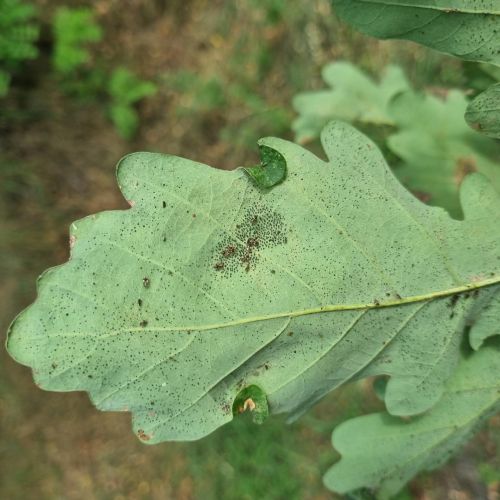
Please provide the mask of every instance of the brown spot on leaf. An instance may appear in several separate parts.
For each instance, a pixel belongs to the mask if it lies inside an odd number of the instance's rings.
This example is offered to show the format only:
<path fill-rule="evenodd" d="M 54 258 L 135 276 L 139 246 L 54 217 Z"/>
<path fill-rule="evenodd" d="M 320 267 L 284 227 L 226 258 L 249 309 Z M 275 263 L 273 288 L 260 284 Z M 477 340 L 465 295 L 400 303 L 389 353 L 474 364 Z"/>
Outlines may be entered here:
<path fill-rule="evenodd" d="M 449 93 L 449 88 L 437 86 L 428 86 L 427 89 L 430 93 L 439 98 L 442 100 L 446 100 Z"/>
<path fill-rule="evenodd" d="M 248 272 L 254 269 L 259 261 L 262 252 L 269 248 L 286 243 L 284 220 L 282 215 L 263 203 L 259 203 L 247 207 L 240 220 L 234 227 L 231 234 L 225 234 L 216 246 L 212 267 L 221 261 L 225 264 L 223 276 L 228 277 L 242 269 Z"/>
<path fill-rule="evenodd" d="M 459 157 L 456 163 L 454 174 L 454 181 L 457 186 L 460 186 L 463 181 L 465 177 L 471 173 L 478 171 L 477 164 L 473 157 Z"/>
<path fill-rule="evenodd" d="M 422 191 L 412 191 L 413 195 L 418 199 L 424 203 L 428 203 L 431 199 L 432 198 L 430 194 Z"/>
<path fill-rule="evenodd" d="M 145 431 L 141 429 L 140 428 L 137 432 L 138 437 L 143 441 L 148 441 L 150 440 L 152 436 L 145 433 Z"/>
<path fill-rule="evenodd" d="M 227 245 L 229 246 L 225 247 L 222 254 L 224 258 L 228 258 L 232 256 L 236 253 L 236 247 L 233 245 Z"/>

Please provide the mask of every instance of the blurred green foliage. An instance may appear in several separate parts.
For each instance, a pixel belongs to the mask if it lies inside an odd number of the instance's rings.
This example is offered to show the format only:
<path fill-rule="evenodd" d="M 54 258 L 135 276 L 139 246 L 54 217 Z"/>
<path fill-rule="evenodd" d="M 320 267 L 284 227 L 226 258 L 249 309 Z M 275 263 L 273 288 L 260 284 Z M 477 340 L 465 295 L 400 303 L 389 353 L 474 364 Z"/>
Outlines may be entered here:
<path fill-rule="evenodd" d="M 288 132 L 292 115 L 290 111 L 280 106 L 269 106 L 269 102 L 257 92 L 255 86 L 246 84 L 244 80 L 245 73 L 229 78 L 224 75 L 211 75 L 206 77 L 187 70 L 181 70 L 175 73 L 163 75 L 162 82 L 168 89 L 176 91 L 182 96 L 175 109 L 175 113 L 181 118 L 192 119 L 213 113 L 230 114 L 231 110 L 238 109 L 240 118 L 239 128 L 235 128 L 232 124 L 220 127 L 218 134 L 218 139 L 224 142 L 232 144 L 237 147 L 253 148 L 258 138 L 269 134 L 282 135 Z"/>
<path fill-rule="evenodd" d="M 54 44 L 53 59 L 53 63 L 56 70 L 63 74 L 68 74 L 76 70 L 90 61 L 90 54 L 86 47 L 89 44 L 99 42 L 102 38 L 103 32 L 100 26 L 94 21 L 92 9 L 86 8 L 74 8 L 60 7 L 56 12 L 53 21 Z"/>
<path fill-rule="evenodd" d="M 488 485 L 497 483 L 500 484 L 500 470 L 492 465 L 488 463 L 479 464 L 478 469 L 481 479 Z"/>
<path fill-rule="evenodd" d="M 190 115 L 194 113 L 207 113 L 220 108 L 225 108 L 228 103 L 222 80 L 216 75 L 206 78 L 192 71 L 182 69 L 175 73 L 163 75 L 162 80 L 165 86 L 172 90 L 176 91 L 183 95 L 183 103 L 177 109 L 178 115 Z"/>
<path fill-rule="evenodd" d="M 265 4 L 260 0 L 251 0 L 251 5 L 256 9 L 262 10 L 265 15 L 266 22 L 272 25 L 275 25 L 282 21 L 286 9 L 288 4 L 287 0 L 268 0 Z"/>
<path fill-rule="evenodd" d="M 251 500 L 259 498 L 266 499 L 282 499 L 299 500 L 304 498 L 303 484 L 297 472 L 302 458 L 292 452 L 297 446 L 295 433 L 288 432 L 283 420 L 274 417 L 267 420 L 265 425 L 256 428 L 250 415 L 244 414 L 220 431 L 201 442 L 193 444 L 189 451 L 191 458 L 190 465 L 193 476 L 197 477 L 201 486 L 200 492 L 205 500 Z"/>
<path fill-rule="evenodd" d="M 55 44 L 52 56 L 54 68 L 62 77 L 60 84 L 63 91 L 84 101 L 93 100 L 101 100 L 105 102 L 108 110 L 108 114 L 116 129 L 123 138 L 129 140 L 133 138 L 137 132 L 139 125 L 139 116 L 134 106 L 138 102 L 144 98 L 155 94 L 157 89 L 154 83 L 141 80 L 131 71 L 121 66 L 110 73 L 106 70 L 102 70 L 97 64 L 90 66 L 91 56 L 89 49 L 89 44 L 95 44 L 101 41 L 103 37 L 103 30 L 94 19 L 93 11 L 88 8 L 77 8 L 59 7 L 56 12 L 53 21 L 53 28 Z"/>
<path fill-rule="evenodd" d="M 323 126 L 331 120 L 340 120 L 354 124 L 377 142 L 400 181 L 427 203 L 443 207 L 454 217 L 462 217 L 458 194 L 458 189 L 464 177 L 473 172 L 479 172 L 487 176 L 496 188 L 500 188 L 500 171 L 497 166 L 500 155 L 500 149 L 495 141 L 479 135 L 468 126 L 463 118 L 469 101 L 466 92 L 446 88 L 436 89 L 428 88 L 425 93 L 414 91 L 401 68 L 393 65 L 386 67 L 384 75 L 378 83 L 352 63 L 335 61 L 323 67 L 323 77 L 329 88 L 322 90 L 296 94 L 292 103 L 298 115 L 292 125 L 297 143 L 306 143 L 317 139 Z M 495 77 L 492 68 L 486 64 L 476 75 Z"/>
<path fill-rule="evenodd" d="M 139 116 L 134 108 L 134 104 L 146 97 L 154 95 L 157 90 L 157 86 L 152 82 L 141 80 L 134 73 L 122 67 L 115 70 L 112 74 L 107 88 L 111 101 L 109 107 L 109 111 L 111 119 L 116 128 L 122 137 L 126 139 L 131 139 L 136 133 L 139 123 Z"/>
<path fill-rule="evenodd" d="M 18 69 L 20 62 L 27 59 L 32 59 L 36 57 L 38 53 L 35 43 L 38 38 L 39 32 L 38 25 L 32 21 L 36 11 L 34 5 L 23 2 L 19 0 L 0 0 L 0 98 L 7 94 L 12 72 Z"/>

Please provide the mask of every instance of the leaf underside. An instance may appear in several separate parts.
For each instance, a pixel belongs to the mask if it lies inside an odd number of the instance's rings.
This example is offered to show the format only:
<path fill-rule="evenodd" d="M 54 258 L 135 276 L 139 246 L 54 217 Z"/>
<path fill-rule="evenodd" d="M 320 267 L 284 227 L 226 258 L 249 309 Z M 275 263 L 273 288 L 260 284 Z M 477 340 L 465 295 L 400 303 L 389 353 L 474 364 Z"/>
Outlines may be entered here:
<path fill-rule="evenodd" d="M 233 402 L 243 389 L 256 385 L 262 392 L 271 413 L 288 413 L 294 419 L 323 396 L 348 380 L 374 375 L 390 376 L 384 397 L 389 411 L 395 415 L 422 413 L 437 402 L 460 357 L 461 334 L 482 317 L 480 312 L 498 299 L 500 276 L 500 199 L 486 179 L 478 174 L 468 176 L 460 188 L 465 220 L 452 220 L 444 210 L 425 206 L 398 183 L 374 143 L 348 125 L 333 122 L 321 134 L 327 163 L 293 143 L 273 138 L 263 139 L 260 144 L 278 152 L 286 161 L 287 179 L 269 190 L 257 189 L 242 169 L 223 171 L 170 155 L 140 153 L 125 157 L 118 166 L 118 184 L 132 207 L 128 210 L 102 212 L 72 224 L 70 262 L 45 272 L 39 280 L 37 301 L 15 319 L 9 331 L 8 350 L 17 361 L 32 367 L 36 383 L 45 389 L 59 391 L 86 390 L 98 409 L 132 411 L 135 432 L 144 442 L 199 439 L 233 418 Z M 474 333 L 476 345 L 495 333 L 496 323 L 485 318 Z"/>

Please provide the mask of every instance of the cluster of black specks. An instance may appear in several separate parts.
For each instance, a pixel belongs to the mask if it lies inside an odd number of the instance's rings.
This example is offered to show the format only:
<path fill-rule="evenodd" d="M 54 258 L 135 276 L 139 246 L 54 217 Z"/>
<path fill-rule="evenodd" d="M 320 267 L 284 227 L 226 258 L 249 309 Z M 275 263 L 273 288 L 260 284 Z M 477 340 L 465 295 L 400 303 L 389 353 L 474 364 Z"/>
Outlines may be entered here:
<path fill-rule="evenodd" d="M 221 272 L 228 277 L 234 273 L 240 271 L 250 272 L 256 265 L 262 250 L 287 243 L 287 239 L 283 216 L 263 203 L 257 203 L 246 209 L 235 227 L 232 235 L 225 234 L 216 246 L 212 267 L 217 271 Z"/>
<path fill-rule="evenodd" d="M 146 277 L 144 277 L 142 281 L 143 285 L 143 287 L 147 289 L 150 287 L 151 283 L 150 278 Z M 144 319 L 139 323 L 140 328 L 145 328 L 148 324 L 148 320 Z M 140 309 L 143 305 L 143 300 L 140 298 L 138 298 L 137 303 Z"/>
<path fill-rule="evenodd" d="M 232 413 L 232 409 L 231 404 L 227 402 L 223 402 L 221 405 L 221 409 L 224 415 L 228 415 Z"/>
<path fill-rule="evenodd" d="M 455 315 L 455 307 L 460 299 L 461 297 L 465 300 L 469 299 L 470 297 L 477 298 L 479 294 L 480 290 L 475 288 L 475 290 L 459 293 L 453 294 L 447 303 L 447 306 L 451 309 L 449 318 L 452 319 Z"/>
<path fill-rule="evenodd" d="M 458 294 L 454 294 L 450 299 L 448 303 L 448 306 L 453 309 L 458 301 L 460 297 L 460 295 Z"/>

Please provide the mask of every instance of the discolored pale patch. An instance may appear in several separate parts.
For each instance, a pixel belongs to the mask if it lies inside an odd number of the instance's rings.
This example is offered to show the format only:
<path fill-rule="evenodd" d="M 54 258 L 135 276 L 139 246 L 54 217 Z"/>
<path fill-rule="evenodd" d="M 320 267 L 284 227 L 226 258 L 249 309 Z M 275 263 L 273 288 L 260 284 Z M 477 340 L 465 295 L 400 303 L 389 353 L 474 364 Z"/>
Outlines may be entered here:
<path fill-rule="evenodd" d="M 237 272 L 249 272 L 257 266 L 262 254 L 266 249 L 288 244 L 287 229 L 283 215 L 270 207 L 264 202 L 258 202 L 245 209 L 242 215 L 233 228 L 231 234 L 224 234 L 216 245 L 213 257 L 212 267 L 225 278 L 229 278 Z"/>

